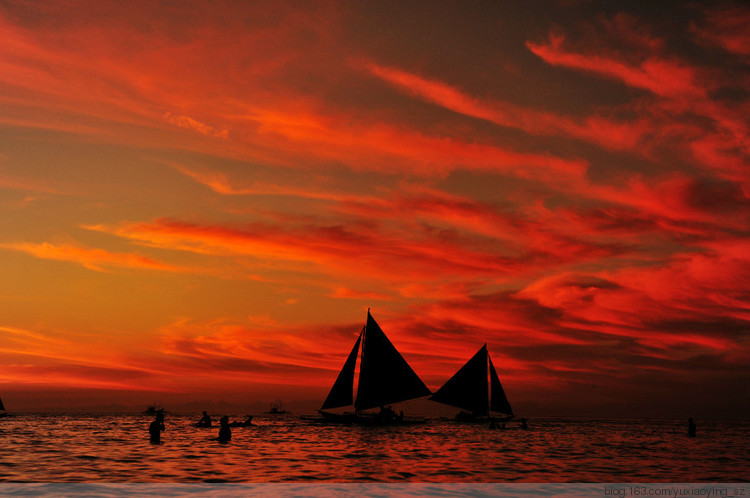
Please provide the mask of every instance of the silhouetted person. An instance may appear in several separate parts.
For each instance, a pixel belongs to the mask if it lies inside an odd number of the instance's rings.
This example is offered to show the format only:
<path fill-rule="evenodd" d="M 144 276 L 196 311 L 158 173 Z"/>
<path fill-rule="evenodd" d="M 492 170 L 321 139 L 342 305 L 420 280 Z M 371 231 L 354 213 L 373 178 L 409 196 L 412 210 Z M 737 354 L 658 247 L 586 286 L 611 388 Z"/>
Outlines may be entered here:
<path fill-rule="evenodd" d="M 689 418 L 688 423 L 688 436 L 691 437 L 695 437 L 696 435 L 696 426 L 692 418 Z"/>
<path fill-rule="evenodd" d="M 255 426 L 252 422 L 253 416 L 251 415 L 247 415 L 246 421 L 242 422 L 236 421 L 229 424 L 231 428 L 232 427 L 242 427 Z"/>
<path fill-rule="evenodd" d="M 228 416 L 223 416 L 220 420 L 220 428 L 218 438 L 215 439 L 222 443 L 226 443 L 230 441 L 232 436 L 231 433 L 231 429 L 229 425 Z"/>
<path fill-rule="evenodd" d="M 164 421 L 164 413 L 160 412 L 156 414 L 156 419 L 149 425 L 150 442 L 156 444 L 161 443 L 160 437 L 160 433 L 165 430 Z"/>
<path fill-rule="evenodd" d="M 205 410 L 203 413 L 202 417 L 196 425 L 200 427 L 209 427 L 213 424 L 210 417 Z"/>
<path fill-rule="evenodd" d="M 520 420 L 521 424 L 520 423 L 520 428 L 526 430 L 524 429 L 528 429 L 528 426 L 525 418 L 521 418 Z"/>

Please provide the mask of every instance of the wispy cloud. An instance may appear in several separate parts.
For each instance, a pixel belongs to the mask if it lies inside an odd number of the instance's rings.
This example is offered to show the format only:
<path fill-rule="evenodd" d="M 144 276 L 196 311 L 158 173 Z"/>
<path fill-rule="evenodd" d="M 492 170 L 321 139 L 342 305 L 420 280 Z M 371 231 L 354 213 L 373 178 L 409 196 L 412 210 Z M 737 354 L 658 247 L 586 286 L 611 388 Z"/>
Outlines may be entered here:
<path fill-rule="evenodd" d="M 523 107 L 507 102 L 480 100 L 442 82 L 431 80 L 400 70 L 383 66 L 373 63 L 365 63 L 365 68 L 374 75 L 396 87 L 427 101 L 465 115 L 489 121 L 501 126 L 520 129 L 533 135 L 561 135 L 592 142 L 605 147 L 619 149 L 628 149 L 634 147 L 643 135 L 650 131 L 647 122 L 623 122 L 610 119 L 603 116 L 593 116 L 578 120 L 543 111 Z"/>
<path fill-rule="evenodd" d="M 164 118 L 169 122 L 177 126 L 195 131 L 201 134 L 221 138 L 227 138 L 229 134 L 228 130 L 224 129 L 220 130 L 187 116 L 179 115 L 175 115 L 170 112 L 164 113 Z"/>
<path fill-rule="evenodd" d="M 541 43 L 527 42 L 528 48 L 535 54 L 550 64 L 586 71 L 619 80 L 630 86 L 646 90 L 663 97 L 703 97 L 706 93 L 695 68 L 677 61 L 649 56 L 637 63 L 631 63 L 604 55 L 596 54 L 586 54 L 564 49 L 565 36 L 552 34 L 546 42 Z"/>
<path fill-rule="evenodd" d="M 185 270 L 140 254 L 132 253 L 118 253 L 96 248 L 89 248 L 76 245 L 43 243 L 19 242 L 0 244 L 0 248 L 27 253 L 37 258 L 71 262 L 79 264 L 89 269 L 97 271 L 108 271 L 105 269 L 118 268 L 143 269 L 174 272 L 184 271 Z"/>
<path fill-rule="evenodd" d="M 693 30 L 699 41 L 718 46 L 727 51 L 745 57 L 750 56 L 750 35 L 747 30 L 748 22 L 750 22 L 750 9 L 744 6 L 736 5 L 720 5 L 706 9 L 703 19 L 693 24 Z"/>

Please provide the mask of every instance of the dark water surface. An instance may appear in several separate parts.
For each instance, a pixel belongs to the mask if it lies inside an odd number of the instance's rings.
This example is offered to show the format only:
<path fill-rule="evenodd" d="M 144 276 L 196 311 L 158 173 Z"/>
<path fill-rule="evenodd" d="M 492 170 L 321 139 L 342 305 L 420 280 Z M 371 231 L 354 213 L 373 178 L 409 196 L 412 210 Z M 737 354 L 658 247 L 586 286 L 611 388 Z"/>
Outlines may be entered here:
<path fill-rule="evenodd" d="M 522 431 L 512 422 L 509 430 L 491 430 L 483 425 L 458 424 L 437 419 L 423 425 L 396 427 L 347 427 L 314 425 L 296 417 L 256 418 L 259 427 L 233 428 L 233 439 L 228 445 L 209 440 L 218 435 L 218 427 L 204 430 L 189 426 L 198 416 L 167 415 L 162 445 L 149 444 L 148 426 L 154 417 L 143 415 L 21 415 L 0 419 L 0 481 L 57 482 L 511 482 L 747 482 L 750 478 L 750 423 L 698 421 L 698 438 L 686 438 L 686 421 L 582 420 L 530 419 L 531 430 Z M 230 420 L 245 420 L 240 414 Z"/>

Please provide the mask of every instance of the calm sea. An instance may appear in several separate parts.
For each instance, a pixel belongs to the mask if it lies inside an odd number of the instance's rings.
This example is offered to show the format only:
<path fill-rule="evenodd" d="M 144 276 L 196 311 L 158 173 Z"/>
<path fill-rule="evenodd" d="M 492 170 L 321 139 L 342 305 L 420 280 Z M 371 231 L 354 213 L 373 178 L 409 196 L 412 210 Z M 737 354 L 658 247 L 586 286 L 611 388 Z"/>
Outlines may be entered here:
<path fill-rule="evenodd" d="M 218 435 L 218 428 L 200 429 L 191 426 L 198 416 L 167 415 L 162 445 L 150 444 L 147 430 L 151 415 L 19 415 L 0 420 L 0 481 L 57 482 L 531 482 L 747 482 L 750 477 L 750 423 L 698 421 L 698 438 L 686 438 L 686 421 L 582 420 L 530 419 L 530 430 L 520 430 L 513 422 L 508 430 L 491 430 L 485 426 L 454 423 L 435 419 L 424 425 L 397 427 L 344 427 L 315 425 L 293 416 L 256 418 L 257 427 L 233 428 L 233 437 L 229 445 L 210 440 Z M 229 420 L 243 420 L 241 414 Z"/>

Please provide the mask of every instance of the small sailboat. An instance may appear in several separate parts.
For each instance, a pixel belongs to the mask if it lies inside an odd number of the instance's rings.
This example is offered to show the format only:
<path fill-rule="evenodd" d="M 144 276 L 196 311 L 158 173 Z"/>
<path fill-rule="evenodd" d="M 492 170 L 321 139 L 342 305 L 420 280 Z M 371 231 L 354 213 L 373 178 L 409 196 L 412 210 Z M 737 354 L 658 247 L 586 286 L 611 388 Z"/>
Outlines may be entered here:
<path fill-rule="evenodd" d="M 437 391 L 428 399 L 462 409 L 456 418 L 462 421 L 485 421 L 489 418 L 499 422 L 511 420 L 514 416 L 513 411 L 502 386 L 485 344 L 482 348 Z M 491 412 L 499 413 L 500 417 L 492 417 Z"/>
<path fill-rule="evenodd" d="M 403 414 L 396 415 L 390 408 L 390 404 L 409 400 L 429 395 L 430 391 L 390 341 L 371 315 L 368 308 L 366 323 L 319 412 L 325 421 L 354 424 L 386 425 L 418 422 L 413 419 L 404 420 Z M 359 371 L 356 399 L 353 398 L 355 370 L 358 357 L 361 357 Z M 328 410 L 354 405 L 354 413 L 333 413 Z M 380 413 L 363 413 L 367 410 L 380 407 Z"/>
<path fill-rule="evenodd" d="M 8 415 L 3 404 L 1 397 L 0 399 L 0 418 L 4 417 Z"/>

